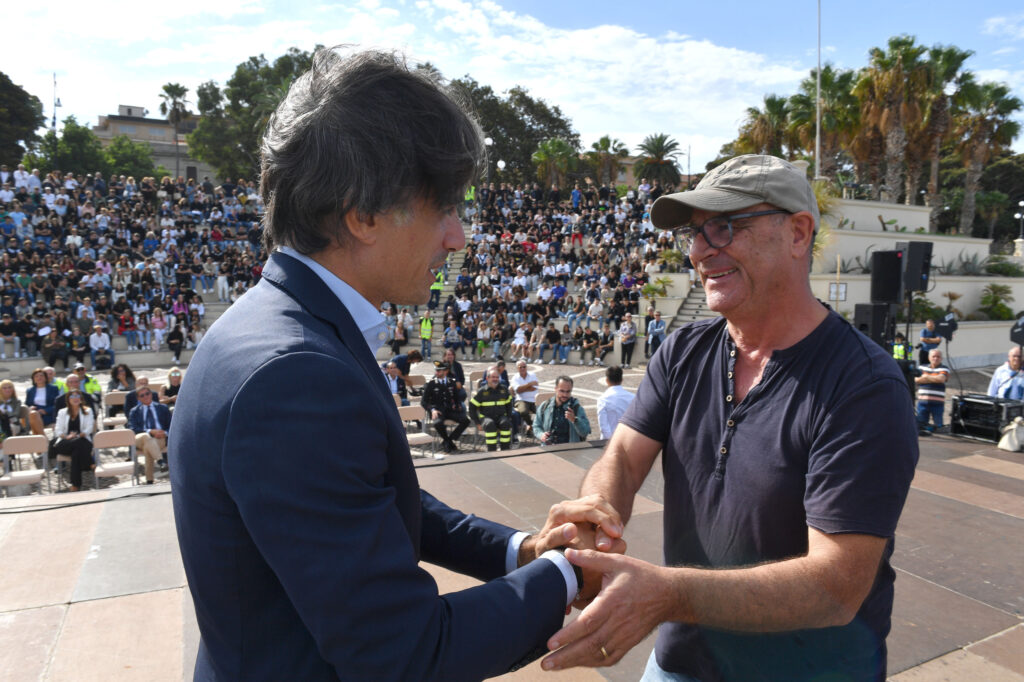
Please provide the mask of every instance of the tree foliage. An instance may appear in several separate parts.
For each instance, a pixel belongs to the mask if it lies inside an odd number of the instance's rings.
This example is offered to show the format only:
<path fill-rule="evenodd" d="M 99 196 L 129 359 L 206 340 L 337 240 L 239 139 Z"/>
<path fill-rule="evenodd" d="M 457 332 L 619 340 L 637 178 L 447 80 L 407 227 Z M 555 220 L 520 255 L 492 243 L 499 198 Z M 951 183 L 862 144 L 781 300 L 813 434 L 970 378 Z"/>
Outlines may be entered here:
<path fill-rule="evenodd" d="M 1020 172 L 1007 151 L 1021 131 L 1019 116 L 1024 104 L 1003 84 L 978 82 L 968 67 L 972 52 L 949 45 L 921 46 L 912 35 L 890 37 L 885 46 L 871 48 L 866 66 L 856 71 L 837 70 L 827 64 L 821 72 L 821 160 L 816 172 L 833 181 L 838 189 L 851 186 L 856 197 L 930 206 L 929 232 L 992 233 L 997 240 L 1006 238 L 1012 229 L 1004 206 L 990 196 L 983 215 L 976 202 L 978 192 L 998 191 L 1012 198 L 1024 195 Z M 817 75 L 814 69 L 790 98 L 767 95 L 762 106 L 749 108 L 735 139 L 724 145 L 711 167 L 742 153 L 764 153 L 813 160 L 817 129 Z M 986 171 L 989 166 L 999 166 L 998 173 Z"/>
<path fill-rule="evenodd" d="M 503 96 L 496 94 L 490 86 L 482 85 L 467 75 L 460 79 L 454 79 L 450 84 L 454 92 L 465 99 L 475 113 L 486 136 L 493 140 L 488 152 L 488 168 L 486 174 L 489 179 L 520 183 L 538 179 L 533 154 L 545 140 L 558 139 L 564 141 L 577 156 L 580 148 L 580 137 L 560 109 L 530 95 L 526 89 L 518 86 L 511 89 Z M 496 165 L 498 160 L 505 160 L 506 168 L 498 174 Z"/>
<path fill-rule="evenodd" d="M 42 172 L 56 169 L 77 174 L 93 173 L 97 171 L 108 173 L 108 159 L 99 140 L 89 127 L 79 124 L 74 116 L 70 116 L 63 120 L 63 127 L 60 135 L 56 135 L 52 130 L 47 132 L 35 151 L 25 155 L 24 162 L 27 168 L 39 168 Z"/>
<path fill-rule="evenodd" d="M 309 69 L 312 63 L 313 53 L 293 47 L 271 63 L 262 55 L 252 57 L 238 65 L 223 89 L 211 80 L 197 87 L 196 105 L 201 118 L 197 128 L 187 136 L 190 155 L 211 165 L 222 178 L 256 177 L 259 171 L 259 150 L 260 140 L 270 116 L 297 77 Z"/>
<path fill-rule="evenodd" d="M 564 187 L 567 176 L 576 166 L 578 159 L 578 155 L 569 142 L 560 138 L 553 138 L 541 142 L 532 156 L 532 160 L 537 168 L 537 177 L 546 183 Z"/>
<path fill-rule="evenodd" d="M 191 116 L 189 109 L 190 102 L 186 99 L 188 91 L 186 87 L 178 83 L 167 83 L 162 88 L 160 95 L 162 100 L 159 108 L 160 114 L 166 116 L 168 121 L 174 126 L 175 165 L 175 176 L 178 177 L 180 173 L 180 153 L 178 138 L 181 122 Z"/>
<path fill-rule="evenodd" d="M 13 166 L 20 162 L 25 153 L 33 148 L 39 141 L 38 131 L 45 123 L 41 101 L 16 84 L 5 74 L 0 71 L 0 162 Z"/>
<path fill-rule="evenodd" d="M 156 175 L 151 148 L 148 144 L 140 142 L 134 142 L 124 135 L 117 135 L 104 151 L 106 159 L 105 174 L 109 175 L 118 174 L 139 178 Z"/>
<path fill-rule="evenodd" d="M 593 165 L 597 178 L 597 183 L 607 182 L 608 185 L 614 185 L 617 178 L 621 161 L 629 155 L 628 148 L 619 140 L 606 135 L 591 145 L 591 149 L 586 154 L 587 160 Z"/>
<path fill-rule="evenodd" d="M 666 134 L 660 133 L 646 137 L 638 147 L 640 156 L 634 167 L 634 176 L 638 179 L 645 178 L 652 182 L 656 180 L 664 187 L 672 187 L 680 182 L 680 175 L 676 160 L 680 151 L 678 142 Z"/>

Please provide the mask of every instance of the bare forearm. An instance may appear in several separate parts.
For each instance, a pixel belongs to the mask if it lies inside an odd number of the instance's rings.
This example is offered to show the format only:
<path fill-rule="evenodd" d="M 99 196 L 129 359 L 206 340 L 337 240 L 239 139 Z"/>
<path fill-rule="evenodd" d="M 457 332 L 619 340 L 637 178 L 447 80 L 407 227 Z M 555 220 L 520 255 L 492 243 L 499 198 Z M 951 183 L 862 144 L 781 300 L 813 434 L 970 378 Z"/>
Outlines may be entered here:
<path fill-rule="evenodd" d="M 842 625 L 848 623 L 857 611 L 850 608 L 830 587 L 830 572 L 836 570 L 819 566 L 805 556 L 780 562 L 742 569 L 716 570 L 685 568 L 668 569 L 672 587 L 673 614 L 670 619 L 727 630 L 753 632 L 771 632 Z"/>
<path fill-rule="evenodd" d="M 648 474 L 658 453 L 661 449 L 661 444 L 642 435 L 625 424 L 620 424 L 614 433 L 603 455 L 591 468 L 586 475 L 581 485 L 581 496 L 598 494 L 618 511 L 624 524 L 630 518 L 634 497 Z"/>

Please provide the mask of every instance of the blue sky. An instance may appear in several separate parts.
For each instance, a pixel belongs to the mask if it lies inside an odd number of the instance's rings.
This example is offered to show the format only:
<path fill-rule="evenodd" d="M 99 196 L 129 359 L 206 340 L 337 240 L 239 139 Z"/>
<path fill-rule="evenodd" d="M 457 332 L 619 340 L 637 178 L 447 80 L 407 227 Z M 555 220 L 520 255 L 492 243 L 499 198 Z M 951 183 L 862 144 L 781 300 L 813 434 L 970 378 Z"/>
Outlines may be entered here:
<path fill-rule="evenodd" d="M 564 0 L 485 0 L 361 0 L 345 3 L 242 0 L 224 3 L 188 3 L 162 9 L 124 0 L 106 0 L 102 10 L 83 11 L 81 2 L 58 1 L 18 7 L 22 17 L 10 25 L 40 28 L 6 32 L 4 72 L 43 101 L 48 120 L 52 113 L 53 73 L 57 73 L 58 119 L 71 114 L 94 126 L 99 115 L 116 112 L 118 103 L 145 106 L 157 117 L 160 87 L 171 80 L 187 85 L 194 100 L 196 85 L 211 79 L 223 85 L 238 63 L 259 52 L 272 60 L 292 45 L 309 50 L 316 44 L 353 43 L 404 50 L 414 61 L 432 61 L 447 77 L 470 75 L 500 92 L 519 84 L 569 115 L 586 146 L 607 133 L 633 147 L 650 133 L 668 133 L 692 152 L 692 168 L 703 168 L 723 143 L 735 137 L 746 107 L 760 105 L 766 93 L 789 95 L 816 64 L 816 2 L 809 0 L 693 2 L 689 0 L 648 0 L 642 3 Z M 1024 98 L 1024 7 L 1019 0 L 936 1 L 862 0 L 856 3 L 822 0 L 822 60 L 854 69 L 866 64 L 868 50 L 903 32 L 915 35 L 922 45 L 951 44 L 976 52 L 968 64 L 983 79 L 1007 82 L 1018 97 Z M 1024 152 L 1024 140 L 1017 139 L 1015 150 Z"/>

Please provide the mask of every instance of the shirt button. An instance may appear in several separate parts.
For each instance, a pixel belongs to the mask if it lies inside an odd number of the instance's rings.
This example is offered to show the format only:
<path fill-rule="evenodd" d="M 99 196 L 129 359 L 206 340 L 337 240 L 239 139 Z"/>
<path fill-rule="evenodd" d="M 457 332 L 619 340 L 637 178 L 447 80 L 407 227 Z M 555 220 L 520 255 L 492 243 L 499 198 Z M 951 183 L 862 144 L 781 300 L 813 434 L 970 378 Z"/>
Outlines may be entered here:
<path fill-rule="evenodd" d="M 728 373 L 728 378 L 733 378 L 733 372 L 731 371 L 729 372 Z"/>
<path fill-rule="evenodd" d="M 723 447 L 720 448 L 720 453 L 723 454 L 727 454 L 727 448 Z"/>
<path fill-rule="evenodd" d="M 733 398 L 732 395 L 727 395 L 725 399 L 726 399 L 726 402 L 732 402 Z"/>
<path fill-rule="evenodd" d="M 734 420 L 731 420 L 731 419 L 727 421 L 727 426 L 731 428 L 735 426 L 735 424 Z"/>
<path fill-rule="evenodd" d="M 730 351 L 730 357 L 734 357 L 735 355 L 735 350 L 731 350 L 733 351 Z"/>

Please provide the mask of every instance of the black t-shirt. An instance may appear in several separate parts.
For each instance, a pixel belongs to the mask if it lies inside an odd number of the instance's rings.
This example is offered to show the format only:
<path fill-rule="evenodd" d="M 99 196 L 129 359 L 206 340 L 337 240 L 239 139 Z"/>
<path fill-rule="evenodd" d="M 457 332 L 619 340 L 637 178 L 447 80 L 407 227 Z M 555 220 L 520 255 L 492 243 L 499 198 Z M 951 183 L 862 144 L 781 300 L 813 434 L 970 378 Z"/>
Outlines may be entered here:
<path fill-rule="evenodd" d="M 790 348 L 774 352 L 756 386 L 738 403 L 732 398 L 735 349 L 723 318 L 690 324 L 670 335 L 652 359 L 649 371 L 621 422 L 663 444 L 665 565 L 740 567 L 806 554 L 808 525 L 826 533 L 860 533 L 890 538 L 874 586 L 853 621 L 848 626 L 765 634 L 743 634 L 670 622 L 661 625 L 656 648 L 658 663 L 666 670 L 692 675 L 706 682 L 725 680 L 805 680 L 832 679 L 883 680 L 893 595 L 892 539 L 918 459 L 917 433 L 905 383 L 893 358 L 833 312 L 812 333 Z"/>

